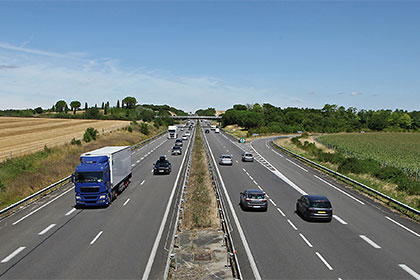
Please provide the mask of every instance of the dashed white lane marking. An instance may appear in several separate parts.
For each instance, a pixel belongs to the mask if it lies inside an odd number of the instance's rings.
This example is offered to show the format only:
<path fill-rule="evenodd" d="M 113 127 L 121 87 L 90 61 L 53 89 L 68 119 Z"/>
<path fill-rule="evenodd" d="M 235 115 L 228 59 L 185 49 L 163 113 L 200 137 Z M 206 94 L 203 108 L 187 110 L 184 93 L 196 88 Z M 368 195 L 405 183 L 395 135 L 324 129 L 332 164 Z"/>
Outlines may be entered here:
<path fill-rule="evenodd" d="M 260 187 L 262 186 L 257 185 L 258 188 L 262 191 L 264 190 Z"/>
<path fill-rule="evenodd" d="M 418 280 L 420 280 L 420 275 L 409 267 L 407 265 L 403 264 L 399 264 L 399 268 L 400 267 L 413 277 Z"/>
<path fill-rule="evenodd" d="M 28 217 L 45 207 L 56 200 L 69 192 L 74 190 L 74 188 L 71 188 L 69 189 L 53 199 L 31 212 L 26 215 L 13 223 L 12 224 L 12 225 L 16 225 L 17 224 Z"/>
<path fill-rule="evenodd" d="M 271 148 L 272 152 L 273 152 L 280 156 L 280 157 L 284 157 L 284 156 L 272 149 Z"/>
<path fill-rule="evenodd" d="M 238 160 L 235 160 L 236 163 L 238 163 Z"/>
<path fill-rule="evenodd" d="M 141 160 L 137 160 L 137 163 L 141 162 L 139 161 Z"/>
<path fill-rule="evenodd" d="M 25 249 L 27 247 L 20 247 L 17 249 L 12 253 L 1 261 L 1 263 L 5 263 L 9 261 Z"/>
<path fill-rule="evenodd" d="M 419 234 L 416 232 L 403 225 L 396 221 L 392 219 L 387 216 L 385 218 L 391 221 L 399 226 L 413 234 L 418 237 L 420 237 L 420 234 Z"/>
<path fill-rule="evenodd" d="M 145 157 L 141 157 L 140 160 L 143 160 L 144 158 Z"/>
<path fill-rule="evenodd" d="M 279 208 L 277 208 L 277 209 L 283 217 L 287 217 L 286 216 L 283 211 Z"/>
<path fill-rule="evenodd" d="M 136 165 L 134 164 L 130 165 L 133 167 Z"/>
<path fill-rule="evenodd" d="M 144 180 L 139 184 L 142 185 L 145 183 L 145 180 Z"/>
<path fill-rule="evenodd" d="M 380 249 L 381 247 L 370 239 L 364 235 L 359 235 L 360 239 L 361 238 L 370 245 L 376 249 Z"/>
<path fill-rule="evenodd" d="M 338 191 L 344 194 L 354 200 L 363 205 L 366 203 L 363 202 L 351 195 L 346 192 L 345 192 L 337 187 L 324 180 L 316 175 L 313 176 L 315 177 L 326 184 L 332 187 Z"/>
<path fill-rule="evenodd" d="M 46 228 L 40 232 L 39 231 L 38 235 L 42 235 L 46 233 L 55 226 L 56 226 L 56 224 L 52 224 L 50 225 Z"/>
<path fill-rule="evenodd" d="M 246 169 L 242 168 L 244 172 L 247 172 Z"/>
<path fill-rule="evenodd" d="M 124 207 L 130 200 L 130 198 L 128 198 L 123 205 Z"/>
<path fill-rule="evenodd" d="M 325 260 L 319 252 L 316 252 L 316 254 L 319 258 L 326 266 L 329 270 L 333 270 L 333 269 L 329 263 Z"/>
<path fill-rule="evenodd" d="M 349 224 L 348 223 L 336 215 L 333 215 L 334 218 L 342 224 L 345 225 Z"/>
<path fill-rule="evenodd" d="M 288 219 L 287 220 L 287 221 L 293 229 L 297 231 L 298 230 L 296 226 Z"/>
<path fill-rule="evenodd" d="M 276 204 L 271 198 L 269 199 L 272 204 L 276 207 L 278 206 Z"/>
<path fill-rule="evenodd" d="M 294 162 L 289 159 L 286 159 L 286 160 L 299 168 L 306 172 L 308 172 L 308 170 L 307 170 Z"/>
<path fill-rule="evenodd" d="M 103 231 L 100 231 L 90 243 L 90 245 L 93 245 L 101 235 L 102 235 Z"/>
<path fill-rule="evenodd" d="M 302 233 L 299 233 L 299 234 L 301 237 L 305 242 L 308 246 L 312 248 L 313 246 L 306 238 Z"/>
<path fill-rule="evenodd" d="M 150 171 L 153 172 L 153 169 Z"/>
<path fill-rule="evenodd" d="M 76 212 L 76 208 L 73 208 L 64 215 L 66 216 L 71 215 L 75 210 Z"/>

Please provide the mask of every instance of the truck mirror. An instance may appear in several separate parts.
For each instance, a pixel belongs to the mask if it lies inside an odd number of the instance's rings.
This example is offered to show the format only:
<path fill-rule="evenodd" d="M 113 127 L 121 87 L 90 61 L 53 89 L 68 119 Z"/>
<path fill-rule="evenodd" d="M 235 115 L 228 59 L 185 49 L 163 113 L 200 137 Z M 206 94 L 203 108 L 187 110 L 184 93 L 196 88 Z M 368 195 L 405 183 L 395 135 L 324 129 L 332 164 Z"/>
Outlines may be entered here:
<path fill-rule="evenodd" d="M 71 174 L 71 180 L 73 184 L 74 182 L 74 173 Z"/>

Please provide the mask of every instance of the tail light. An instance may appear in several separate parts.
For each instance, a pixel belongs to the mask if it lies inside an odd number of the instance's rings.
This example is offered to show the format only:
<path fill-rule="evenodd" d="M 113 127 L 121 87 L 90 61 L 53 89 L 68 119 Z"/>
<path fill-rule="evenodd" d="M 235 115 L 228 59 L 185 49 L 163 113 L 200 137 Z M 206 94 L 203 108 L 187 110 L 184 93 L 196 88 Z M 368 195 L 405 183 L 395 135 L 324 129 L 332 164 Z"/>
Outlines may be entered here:
<path fill-rule="evenodd" d="M 262 199 L 262 202 L 267 202 L 267 199 Z"/>
<path fill-rule="evenodd" d="M 249 201 L 253 201 L 251 199 L 247 198 L 244 200 Z"/>

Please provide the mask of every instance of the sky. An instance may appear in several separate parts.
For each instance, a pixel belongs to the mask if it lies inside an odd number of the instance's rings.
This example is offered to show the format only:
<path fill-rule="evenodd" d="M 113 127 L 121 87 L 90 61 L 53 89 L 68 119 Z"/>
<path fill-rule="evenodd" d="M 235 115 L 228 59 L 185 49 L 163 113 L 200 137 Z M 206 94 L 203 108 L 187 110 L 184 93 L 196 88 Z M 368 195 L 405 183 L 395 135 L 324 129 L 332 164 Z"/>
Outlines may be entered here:
<path fill-rule="evenodd" d="M 322 108 L 326 103 L 361 109 L 387 109 L 420 110 L 420 1 L 239 1 L 197 1 L 124 1 L 96 0 L 78 1 L 0 0 L 0 109 L 49 108 L 59 100 L 87 102 L 91 106 L 108 101 L 113 105 L 127 96 L 134 96 L 140 104 L 167 104 L 188 112 L 194 112 L 198 109 L 212 107 L 222 111 L 236 104 L 269 103 L 277 107 Z"/>

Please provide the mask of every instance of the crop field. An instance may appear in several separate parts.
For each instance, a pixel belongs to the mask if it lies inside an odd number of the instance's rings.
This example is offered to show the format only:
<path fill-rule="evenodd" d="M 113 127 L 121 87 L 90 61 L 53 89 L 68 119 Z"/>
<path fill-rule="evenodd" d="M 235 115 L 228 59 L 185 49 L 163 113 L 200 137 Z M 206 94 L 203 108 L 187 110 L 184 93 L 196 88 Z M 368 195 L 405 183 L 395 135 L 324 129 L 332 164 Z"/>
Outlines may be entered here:
<path fill-rule="evenodd" d="M 78 139 L 82 139 L 86 128 L 93 127 L 98 130 L 100 134 L 118 129 L 129 125 L 128 121 L 77 120 L 73 119 L 60 119 L 32 118 L 0 117 L 0 162 L 7 158 L 42 150 L 44 146 L 51 147 L 70 142 L 72 138 Z"/>
<path fill-rule="evenodd" d="M 350 155 L 360 158 L 372 158 L 383 164 L 400 168 L 404 170 L 411 175 L 418 175 L 418 171 L 420 168 L 420 133 L 350 133 L 346 134 L 326 135 L 318 138 L 318 141 L 329 147 L 344 153 Z"/>

